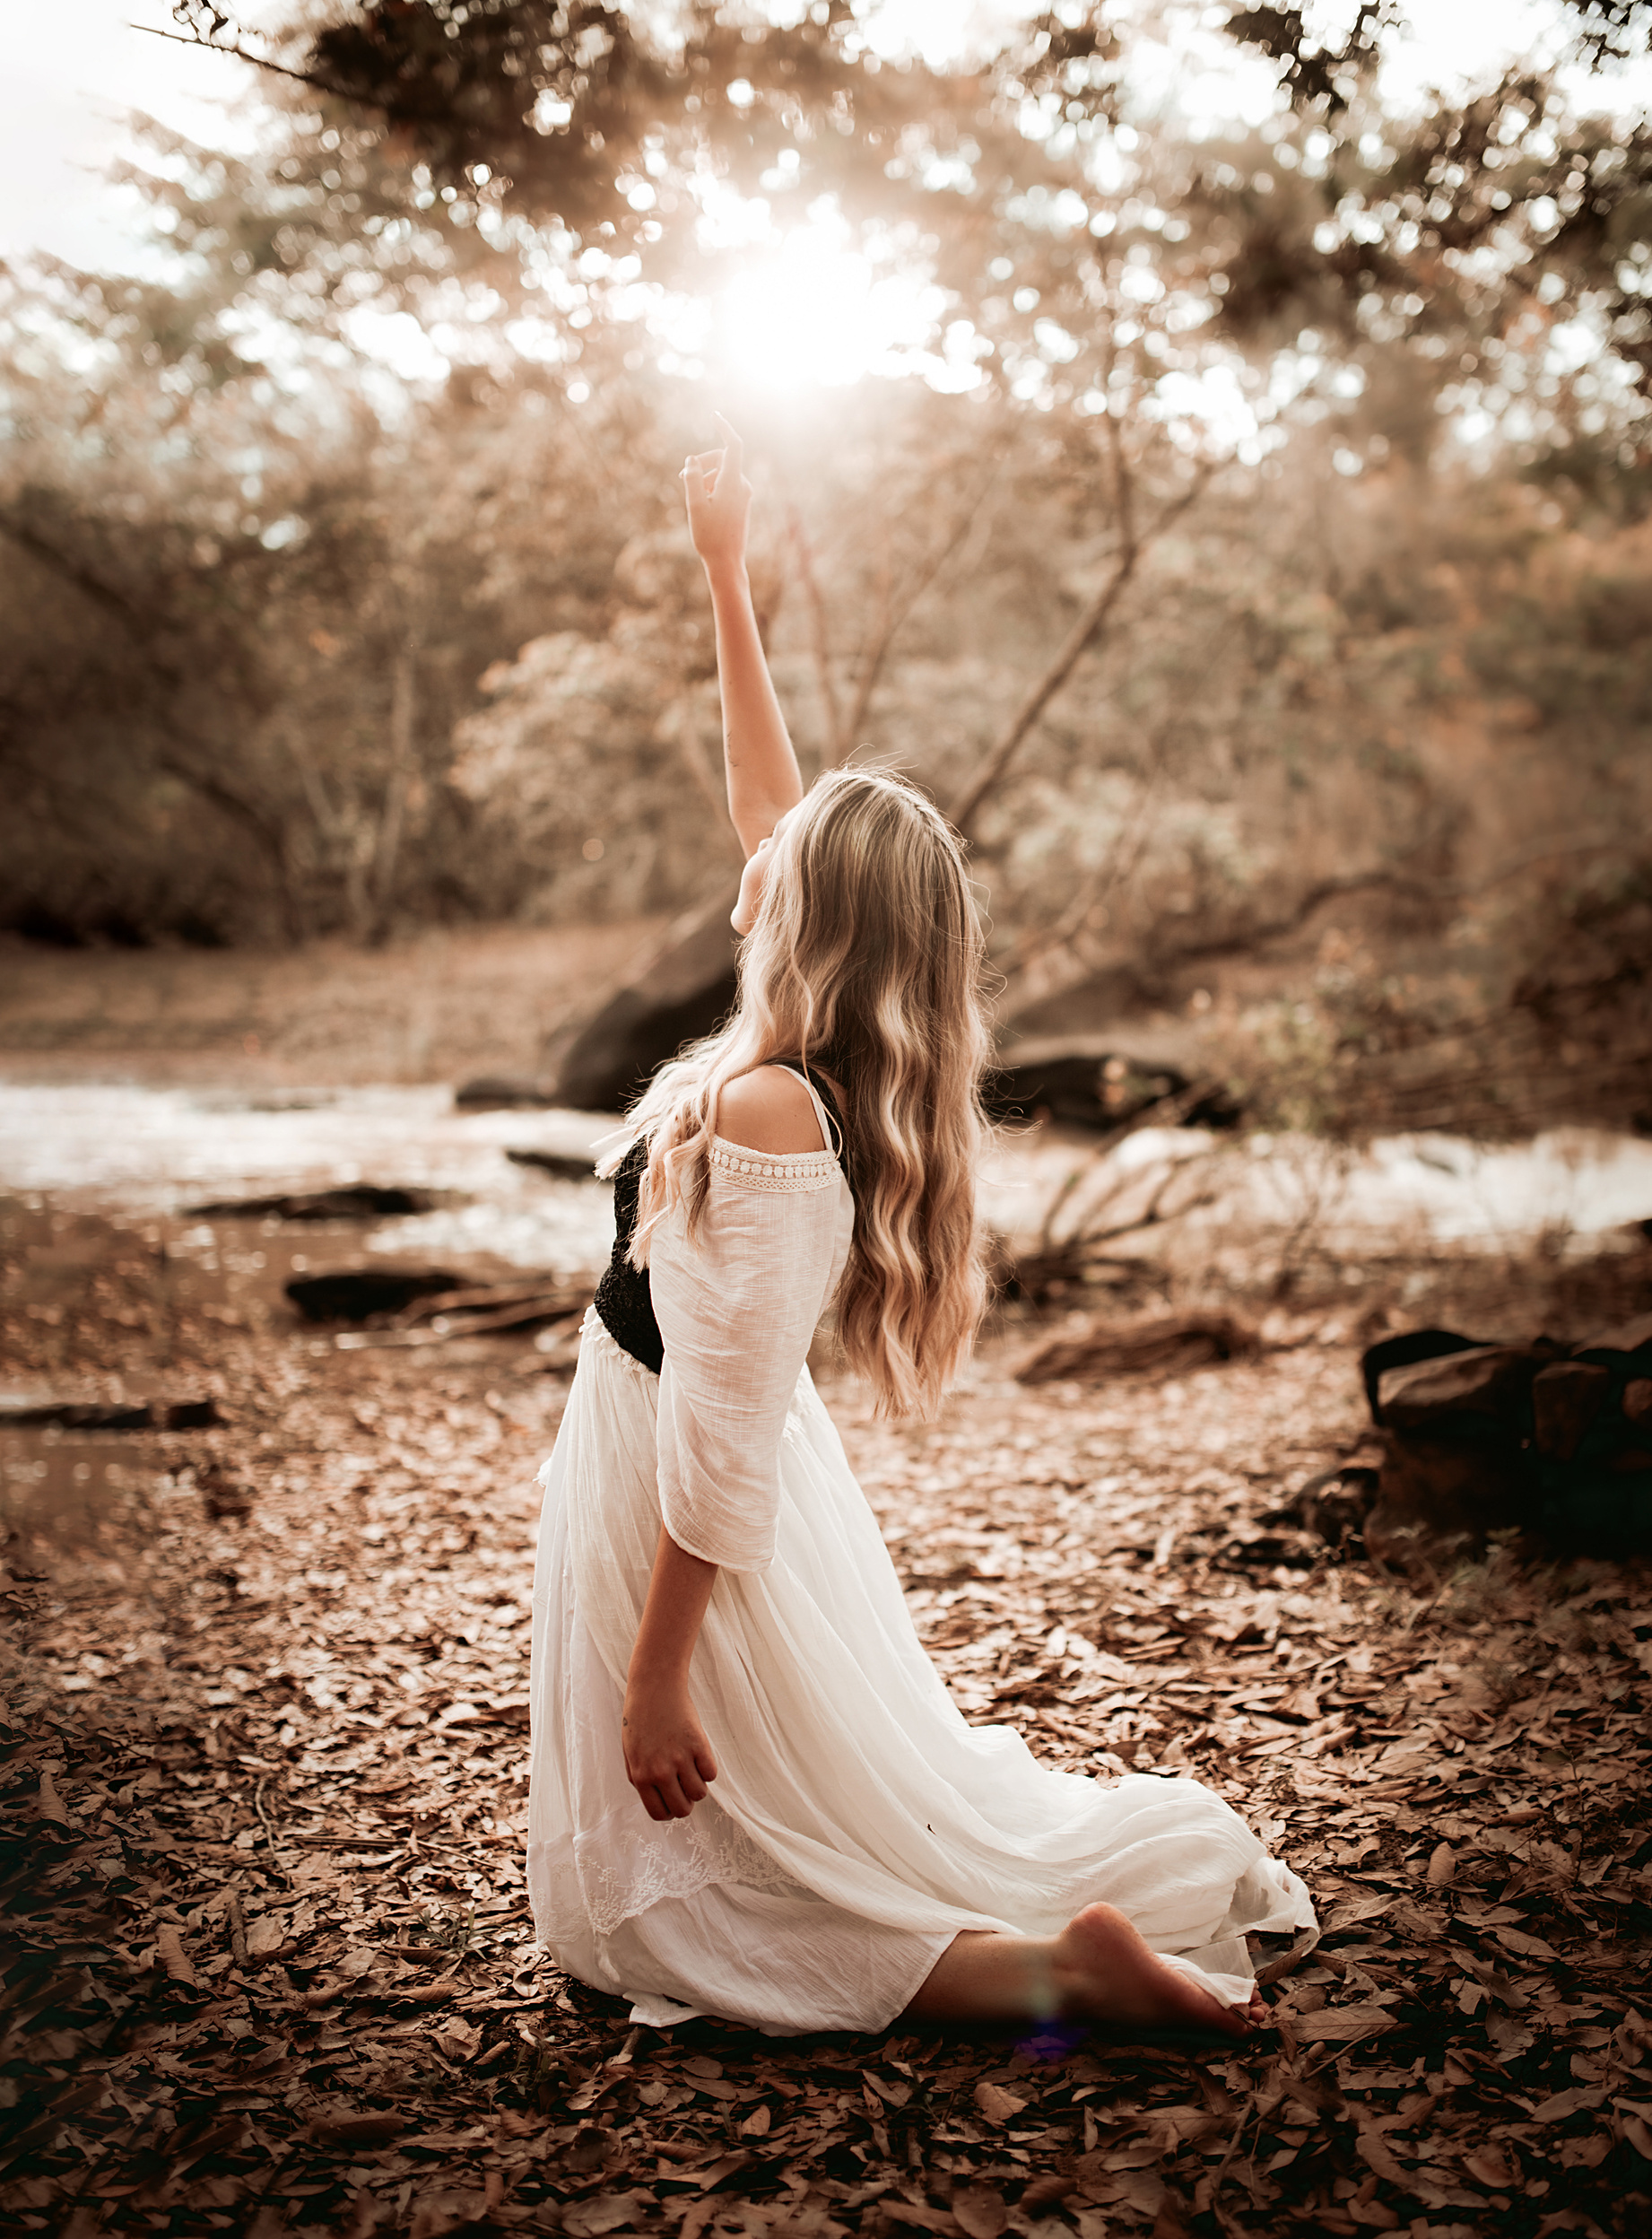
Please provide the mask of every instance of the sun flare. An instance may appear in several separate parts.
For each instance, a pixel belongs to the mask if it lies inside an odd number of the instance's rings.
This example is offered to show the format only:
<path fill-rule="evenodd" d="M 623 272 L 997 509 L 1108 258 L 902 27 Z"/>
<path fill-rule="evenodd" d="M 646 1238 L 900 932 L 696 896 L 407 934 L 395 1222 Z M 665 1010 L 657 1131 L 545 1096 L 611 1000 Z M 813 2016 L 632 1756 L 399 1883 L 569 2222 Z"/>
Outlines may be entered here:
<path fill-rule="evenodd" d="M 878 267 L 864 252 L 848 246 L 842 231 L 819 219 L 792 231 L 776 248 L 759 252 L 720 292 L 712 308 L 712 347 L 729 372 L 747 382 L 768 388 L 848 385 L 869 374 L 909 367 L 912 356 L 934 344 L 941 298 L 934 284 L 903 271 Z"/>

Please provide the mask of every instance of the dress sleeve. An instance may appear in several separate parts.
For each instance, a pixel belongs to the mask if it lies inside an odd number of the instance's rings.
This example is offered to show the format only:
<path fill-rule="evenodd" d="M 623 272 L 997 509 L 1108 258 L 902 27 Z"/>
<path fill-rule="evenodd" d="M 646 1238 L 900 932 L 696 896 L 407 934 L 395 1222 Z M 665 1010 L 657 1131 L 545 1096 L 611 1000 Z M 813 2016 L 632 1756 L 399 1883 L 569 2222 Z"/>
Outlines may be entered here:
<path fill-rule="evenodd" d="M 731 1570 L 760 1572 L 773 1559 L 779 1499 L 778 1459 L 787 1415 L 815 1329 L 841 1271 L 852 1224 L 852 1205 L 838 1163 L 830 1153 L 767 1157 L 718 1140 L 711 1149 L 708 1195 L 698 1240 L 689 1240 L 682 1211 L 656 1229 L 649 1253 L 650 1288 L 664 1347 L 658 1407 L 658 1481 L 663 1520 L 673 1539 L 687 1552 Z"/>

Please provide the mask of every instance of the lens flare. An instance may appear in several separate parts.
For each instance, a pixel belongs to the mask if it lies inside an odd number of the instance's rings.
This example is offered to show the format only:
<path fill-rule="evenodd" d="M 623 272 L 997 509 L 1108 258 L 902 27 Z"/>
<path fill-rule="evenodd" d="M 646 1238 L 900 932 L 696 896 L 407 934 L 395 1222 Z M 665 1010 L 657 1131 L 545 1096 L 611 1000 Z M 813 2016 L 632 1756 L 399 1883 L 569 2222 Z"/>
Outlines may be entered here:
<path fill-rule="evenodd" d="M 872 373 L 909 369 L 912 354 L 933 344 L 943 299 L 935 287 L 899 270 L 879 270 L 865 254 L 848 247 L 836 227 L 813 221 L 795 230 L 772 252 L 757 254 L 720 292 L 714 309 L 715 349 L 728 371 L 749 383 L 766 388 L 847 385 Z"/>

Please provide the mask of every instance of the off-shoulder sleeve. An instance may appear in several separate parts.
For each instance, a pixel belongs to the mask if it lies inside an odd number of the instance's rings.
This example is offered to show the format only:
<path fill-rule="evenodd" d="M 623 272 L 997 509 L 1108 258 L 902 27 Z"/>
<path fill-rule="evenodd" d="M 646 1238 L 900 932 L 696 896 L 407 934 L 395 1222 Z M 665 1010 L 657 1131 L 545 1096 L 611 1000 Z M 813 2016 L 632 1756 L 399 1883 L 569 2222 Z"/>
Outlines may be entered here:
<path fill-rule="evenodd" d="M 681 1213 L 656 1229 L 649 1252 L 650 1287 L 664 1347 L 658 1407 L 658 1483 L 665 1528 L 685 1551 L 730 1570 L 761 1572 L 773 1557 L 778 1503 L 778 1455 L 787 1413 L 813 1337 L 841 1270 L 852 1223 L 852 1204 L 837 1163 L 829 1152 L 770 1158 L 717 1140 L 711 1150 L 709 1192 L 698 1239 L 690 1241 Z"/>

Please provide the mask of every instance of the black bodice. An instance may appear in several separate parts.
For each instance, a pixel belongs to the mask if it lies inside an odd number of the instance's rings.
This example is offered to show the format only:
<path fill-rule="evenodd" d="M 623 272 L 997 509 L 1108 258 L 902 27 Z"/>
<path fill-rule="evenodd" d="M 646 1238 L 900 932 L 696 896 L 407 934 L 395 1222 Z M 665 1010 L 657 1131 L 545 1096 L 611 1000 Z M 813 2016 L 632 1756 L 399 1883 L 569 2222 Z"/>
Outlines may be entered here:
<path fill-rule="evenodd" d="M 640 1182 L 648 1160 L 648 1143 L 639 1137 L 630 1147 L 614 1174 L 615 1240 L 610 1264 L 595 1291 L 594 1306 L 607 1332 L 627 1354 L 656 1376 L 662 1369 L 664 1355 L 663 1343 L 652 1303 L 648 1271 L 631 1267 L 628 1256 L 638 1222 Z M 806 1073 L 837 1128 L 839 1162 L 848 1174 L 847 1141 L 841 1113 L 830 1088 L 813 1068 L 795 1067 L 788 1068 Z"/>

